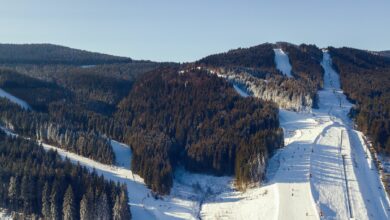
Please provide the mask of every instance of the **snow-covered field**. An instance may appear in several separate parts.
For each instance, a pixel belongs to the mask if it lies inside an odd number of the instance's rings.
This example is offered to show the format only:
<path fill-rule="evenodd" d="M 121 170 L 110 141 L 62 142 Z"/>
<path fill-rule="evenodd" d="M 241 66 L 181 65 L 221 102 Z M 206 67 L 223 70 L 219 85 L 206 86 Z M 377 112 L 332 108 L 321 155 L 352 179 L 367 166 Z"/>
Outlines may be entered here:
<path fill-rule="evenodd" d="M 156 200 L 143 182 L 142 178 L 132 172 L 130 168 L 131 152 L 129 147 L 116 141 L 111 141 L 117 160 L 116 165 L 108 166 L 49 145 L 43 144 L 46 149 L 56 149 L 61 156 L 66 157 L 75 162 L 95 170 L 109 179 L 125 183 L 128 188 L 131 209 L 134 219 L 243 219 L 247 220 L 256 219 L 299 219 L 390 219 L 390 210 L 389 201 L 372 160 L 370 154 L 366 154 L 366 146 L 364 142 L 362 133 L 353 129 L 352 123 L 347 114 L 352 105 L 347 100 L 340 88 L 338 74 L 332 69 L 331 58 L 325 51 L 322 65 L 325 71 L 324 84 L 324 89 L 319 92 L 319 109 L 314 109 L 310 112 L 297 113 L 280 109 L 280 121 L 285 133 L 285 141 L 286 147 L 278 151 L 269 161 L 266 179 L 261 187 L 248 188 L 245 192 L 239 192 L 233 189 L 233 177 L 217 177 L 190 173 L 182 169 L 178 169 L 175 174 L 174 183 L 171 194 Z M 243 96 L 248 95 L 236 85 L 235 90 Z"/>
<path fill-rule="evenodd" d="M 288 55 L 281 49 L 274 49 L 275 57 L 275 61 L 277 69 L 279 70 L 285 75 L 289 77 L 292 77 L 291 71 L 292 69 L 291 65 L 289 61 Z"/>
<path fill-rule="evenodd" d="M 23 108 L 26 109 L 30 109 L 30 107 L 27 102 L 24 101 L 16 97 L 0 88 L 0 97 L 2 97 L 6 98 L 15 103 L 19 105 Z"/>

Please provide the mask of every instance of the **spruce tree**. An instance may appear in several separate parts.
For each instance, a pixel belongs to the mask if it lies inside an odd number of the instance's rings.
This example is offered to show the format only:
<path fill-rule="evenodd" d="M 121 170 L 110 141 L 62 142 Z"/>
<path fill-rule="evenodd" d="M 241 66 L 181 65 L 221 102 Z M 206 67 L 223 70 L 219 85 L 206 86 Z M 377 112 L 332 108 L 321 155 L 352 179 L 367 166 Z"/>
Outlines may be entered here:
<path fill-rule="evenodd" d="M 10 201 L 10 204 L 13 209 L 16 209 L 17 197 L 17 180 L 16 178 L 12 176 L 10 179 L 8 190 L 8 197 Z"/>
<path fill-rule="evenodd" d="M 105 192 L 103 192 L 100 196 L 98 200 L 96 214 L 97 214 L 96 219 L 99 220 L 105 220 L 110 219 L 110 210 L 108 202 L 108 200 L 107 196 Z"/>
<path fill-rule="evenodd" d="M 122 188 L 120 196 L 116 196 L 115 204 L 113 210 L 113 218 L 114 220 L 131 219 L 131 216 L 128 204 L 128 200 L 126 195 L 126 191 Z"/>
<path fill-rule="evenodd" d="M 71 186 L 69 185 L 67 189 L 64 197 L 62 213 L 63 215 L 63 220 L 74 220 L 76 219 L 76 215 L 75 208 L 73 191 Z"/>
<path fill-rule="evenodd" d="M 81 202 L 80 200 L 80 219 L 83 220 L 93 220 L 94 218 L 92 210 L 93 210 L 93 203 L 92 198 L 93 196 L 91 192 L 90 191 L 83 195 Z"/>
<path fill-rule="evenodd" d="M 46 219 L 50 219 L 50 190 L 48 182 L 45 182 L 44 187 L 42 193 L 42 208 L 41 213 L 45 220 Z"/>
<path fill-rule="evenodd" d="M 31 201 L 32 194 L 31 185 L 32 183 L 30 175 L 26 174 L 28 175 L 24 175 L 21 182 L 21 197 L 23 201 L 23 209 L 25 213 L 27 213 L 31 212 L 32 209 L 31 204 L 32 206 Z"/>
<path fill-rule="evenodd" d="M 52 190 L 50 198 L 50 204 L 51 202 L 50 211 L 50 215 L 51 219 L 55 220 L 60 219 L 60 211 L 59 196 L 57 190 L 58 184 L 55 184 Z"/>

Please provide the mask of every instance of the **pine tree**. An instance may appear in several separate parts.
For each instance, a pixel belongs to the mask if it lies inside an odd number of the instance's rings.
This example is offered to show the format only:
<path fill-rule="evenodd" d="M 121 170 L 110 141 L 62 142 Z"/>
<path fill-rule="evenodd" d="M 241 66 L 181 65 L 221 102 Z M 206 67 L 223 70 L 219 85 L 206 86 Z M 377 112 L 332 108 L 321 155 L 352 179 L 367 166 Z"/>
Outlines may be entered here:
<path fill-rule="evenodd" d="M 110 219 L 110 210 L 109 208 L 107 196 L 105 192 L 103 192 L 100 196 L 98 200 L 96 214 L 97 214 L 96 219 L 99 220 L 105 220 Z"/>
<path fill-rule="evenodd" d="M 129 209 L 126 189 L 125 187 L 122 187 L 120 196 L 116 196 L 115 204 L 113 210 L 113 218 L 114 220 L 131 219 L 130 209 Z"/>
<path fill-rule="evenodd" d="M 41 213 L 45 220 L 46 219 L 50 219 L 50 190 L 48 182 L 45 182 L 45 184 L 42 193 L 42 208 Z"/>
<path fill-rule="evenodd" d="M 32 182 L 30 176 L 28 175 L 24 175 L 21 182 L 21 197 L 23 201 L 23 206 L 24 212 L 28 213 L 31 212 L 32 207 L 31 206 L 31 201 L 32 193 L 31 186 Z"/>
<path fill-rule="evenodd" d="M 113 220 L 119 220 L 123 219 L 121 217 L 121 207 L 120 207 L 121 205 L 119 196 L 116 196 L 115 203 L 113 209 Z"/>
<path fill-rule="evenodd" d="M 50 209 L 50 213 L 51 219 L 56 219 L 54 220 L 60 219 L 60 211 L 59 206 L 60 208 L 59 201 L 59 196 L 57 190 L 58 184 L 55 184 L 52 190 L 50 198 L 50 202 L 51 204 Z"/>
<path fill-rule="evenodd" d="M 76 219 L 76 215 L 74 203 L 74 197 L 72 187 L 69 185 L 67 189 L 64 197 L 63 206 L 63 211 L 62 209 L 63 216 L 63 220 L 72 220 Z"/>
<path fill-rule="evenodd" d="M 80 219 L 83 220 L 93 220 L 93 215 L 92 211 L 93 209 L 92 198 L 91 193 L 87 193 L 85 194 L 84 194 L 80 203 Z"/>
<path fill-rule="evenodd" d="M 11 207 L 15 208 L 14 209 L 18 207 L 16 207 L 17 197 L 17 180 L 16 178 L 12 176 L 10 179 L 8 190 L 8 197 L 10 201 Z"/>

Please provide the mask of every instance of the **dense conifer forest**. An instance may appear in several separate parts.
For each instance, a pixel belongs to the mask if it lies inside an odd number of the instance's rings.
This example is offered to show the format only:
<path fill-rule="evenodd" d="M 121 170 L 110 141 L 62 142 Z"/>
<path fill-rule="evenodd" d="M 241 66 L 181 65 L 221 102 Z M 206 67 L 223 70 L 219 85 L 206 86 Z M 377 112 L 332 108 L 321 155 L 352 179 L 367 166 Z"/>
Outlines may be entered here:
<path fill-rule="evenodd" d="M 90 52 L 56 45 L 48 44 L 0 44 L 0 63 L 13 64 L 61 64 L 84 65 L 94 65 L 98 64 L 119 63 L 131 62 L 131 59 L 127 58 L 114 56 L 103 54 Z"/>
<path fill-rule="evenodd" d="M 45 219 L 81 219 L 85 220 L 100 219 L 130 219 L 131 215 L 128 203 L 127 189 L 126 186 L 104 180 L 105 179 L 94 172 L 91 172 L 79 165 L 74 165 L 68 160 L 64 160 L 54 151 L 46 151 L 34 142 L 12 136 L 8 136 L 2 131 L 0 131 L 0 186 L 0 206 L 15 212 L 15 217 L 21 219 L 31 218 L 36 220 L 39 216 Z"/>
<path fill-rule="evenodd" d="M 201 70 L 194 70 L 179 74 L 177 68 L 169 68 L 159 70 L 146 74 L 139 79 L 128 96 L 119 105 L 119 110 L 116 114 L 118 120 L 122 119 L 130 130 L 125 136 L 124 140 L 132 146 L 133 152 L 132 168 L 143 176 L 148 184 L 156 191 L 167 193 L 172 185 L 172 178 L 174 167 L 181 165 L 192 171 L 209 173 L 219 175 L 235 175 L 239 186 L 262 178 L 253 174 L 254 166 L 263 166 L 269 155 L 283 144 L 283 135 L 279 125 L 278 110 L 274 104 L 253 98 L 241 98 L 226 81 Z M 256 164 L 257 156 L 263 158 L 263 164 Z"/>
<path fill-rule="evenodd" d="M 355 119 L 359 129 L 371 137 L 377 150 L 390 154 L 390 78 L 390 58 L 388 58 L 370 53 L 366 51 L 349 48 L 330 48 L 330 53 L 332 54 L 334 66 L 339 70 L 343 90 L 347 94 L 348 98 L 355 102 L 356 106 L 350 113 Z"/>
<path fill-rule="evenodd" d="M 2 89 L 28 102 L 32 106 L 32 110 L 24 110 L 4 99 L 1 100 L 0 116 L 3 126 L 10 128 L 21 135 L 41 140 L 104 163 L 112 164 L 116 160 L 107 137 L 129 144 L 133 151 L 132 169 L 145 179 L 146 184 L 154 191 L 162 194 L 169 193 L 175 168 L 181 165 L 192 171 L 221 175 L 235 175 L 238 186 L 244 188 L 247 184 L 261 179 L 263 174 L 255 172 L 259 167 L 263 169 L 269 156 L 277 148 L 283 145 L 283 135 L 278 122 L 278 110 L 274 104 L 253 98 L 243 99 L 232 89 L 230 84 L 221 79 L 201 71 L 190 72 L 181 76 L 176 64 L 155 64 L 139 61 L 139 65 L 119 64 L 100 65 L 86 68 L 57 65 L 18 65 L 4 64 L 0 74 L 0 85 Z"/>

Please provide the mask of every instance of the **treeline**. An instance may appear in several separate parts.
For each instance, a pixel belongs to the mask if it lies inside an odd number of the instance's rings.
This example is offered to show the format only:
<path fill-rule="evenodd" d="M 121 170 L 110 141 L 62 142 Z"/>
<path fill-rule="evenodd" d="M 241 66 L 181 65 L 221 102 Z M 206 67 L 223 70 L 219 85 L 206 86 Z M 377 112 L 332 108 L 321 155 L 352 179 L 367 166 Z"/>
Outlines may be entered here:
<path fill-rule="evenodd" d="M 121 102 L 115 117 L 124 122 L 127 129 L 123 139 L 133 148 L 132 168 L 144 178 L 146 183 L 154 190 L 161 193 L 168 193 L 172 185 L 172 178 L 175 167 L 182 166 L 192 171 L 221 175 L 235 175 L 238 183 L 241 187 L 251 182 L 260 181 L 261 172 L 256 176 L 250 175 L 255 166 L 262 167 L 270 154 L 283 144 L 283 135 L 279 127 L 278 110 L 272 103 L 253 98 L 243 99 L 234 91 L 229 83 L 215 76 L 211 76 L 207 72 L 194 70 L 180 75 L 177 68 L 165 68 L 142 76 L 133 87 L 128 97 Z M 257 160 L 258 156 L 264 160 Z"/>
<path fill-rule="evenodd" d="M 99 53 L 95 53 L 82 50 L 74 49 L 67 47 L 49 44 L 0 44 L 0 63 L 13 64 L 60 64 L 83 65 L 94 65 L 98 64 L 119 63 L 127 63 L 133 61 L 129 58 L 108 55 Z"/>
<path fill-rule="evenodd" d="M 390 59 L 385 57 L 373 54 L 365 51 L 349 48 L 329 48 L 331 53 L 334 65 L 340 74 L 341 85 L 348 98 L 357 105 L 352 109 L 351 114 L 355 119 L 359 129 L 370 136 L 377 150 L 380 152 L 390 153 Z"/>
<path fill-rule="evenodd" d="M 34 142 L 19 138 L 8 136 L 2 131 L 0 131 L 0 185 L 0 206 L 12 211 L 16 212 L 15 217 L 22 219 L 29 218 L 36 219 L 40 218 L 47 219 L 83 219 L 87 220 L 100 219 L 130 219 L 131 215 L 128 203 L 128 199 L 126 186 L 106 180 L 101 176 L 94 172 L 90 172 L 81 166 L 72 164 L 69 160 L 62 160 L 60 156 L 55 152 L 51 150 L 47 152 L 40 146 Z"/>

